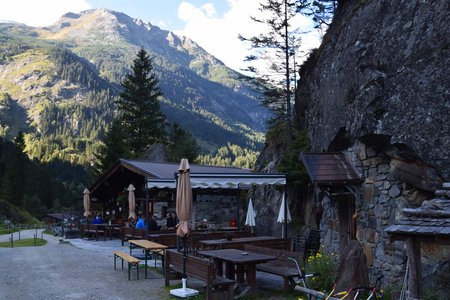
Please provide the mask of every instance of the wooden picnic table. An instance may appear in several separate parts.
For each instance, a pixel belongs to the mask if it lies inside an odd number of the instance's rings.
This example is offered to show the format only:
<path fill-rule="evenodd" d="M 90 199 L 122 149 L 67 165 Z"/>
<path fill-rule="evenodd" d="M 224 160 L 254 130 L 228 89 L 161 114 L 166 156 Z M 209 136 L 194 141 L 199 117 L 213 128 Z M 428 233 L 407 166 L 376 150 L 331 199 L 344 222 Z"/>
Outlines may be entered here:
<path fill-rule="evenodd" d="M 263 244 L 267 242 L 272 242 L 280 240 L 280 238 L 269 236 L 261 236 L 257 237 L 248 237 L 232 238 L 231 240 L 225 239 L 199 240 L 199 244 L 201 249 L 229 249 L 227 248 L 235 249 L 239 249 L 243 250 L 245 244 L 255 245 L 259 245 Z"/>
<path fill-rule="evenodd" d="M 96 226 L 105 232 L 106 235 L 109 236 L 109 237 L 111 241 L 114 231 L 119 230 L 121 225 L 120 224 L 116 224 L 112 223 L 111 224 L 107 223 L 99 223 L 101 224 L 96 224 Z"/>
<path fill-rule="evenodd" d="M 130 256 L 132 253 L 132 246 L 135 246 L 144 249 L 145 253 L 144 260 L 145 258 L 145 277 L 147 280 L 147 270 L 148 266 L 147 265 L 147 261 L 149 257 L 149 252 L 151 251 L 155 252 L 156 251 L 163 251 L 168 248 L 167 247 L 167 246 L 160 244 L 147 240 L 129 240 L 130 248 Z M 164 257 L 164 255 L 161 256 Z"/>
<path fill-rule="evenodd" d="M 245 284 L 244 277 L 245 272 L 247 272 L 247 284 L 253 290 L 256 286 L 256 265 L 277 259 L 275 256 L 251 252 L 247 252 L 237 249 L 222 249 L 218 250 L 197 251 L 200 256 L 209 257 L 214 260 L 219 275 L 223 275 L 223 263 L 225 263 L 226 268 L 225 273 L 226 277 L 234 280 L 236 274 L 236 281 L 241 285 Z"/>

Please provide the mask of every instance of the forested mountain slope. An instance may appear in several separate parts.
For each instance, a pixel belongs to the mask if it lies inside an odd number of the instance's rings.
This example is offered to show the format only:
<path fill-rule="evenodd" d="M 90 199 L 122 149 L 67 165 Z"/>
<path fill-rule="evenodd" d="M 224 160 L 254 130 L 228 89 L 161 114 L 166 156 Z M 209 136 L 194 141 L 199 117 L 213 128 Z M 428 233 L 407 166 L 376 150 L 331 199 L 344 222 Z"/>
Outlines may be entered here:
<path fill-rule="evenodd" d="M 53 26 L 46 28 L 34 28 L 19 24 L 0 24 L 0 114 L 9 117 L 0 119 L 2 133 L 10 138 L 20 130 L 25 132 L 27 151 L 31 156 L 47 161 L 56 158 L 84 164 L 89 163 L 93 158 L 92 154 L 106 126 L 112 118 L 114 107 L 113 103 L 120 90 L 120 82 L 139 48 L 143 47 L 151 53 L 164 96 L 162 109 L 170 122 L 178 122 L 195 135 L 204 151 L 211 151 L 229 143 L 255 149 L 262 143 L 265 120 L 268 112 L 259 105 L 257 89 L 248 83 L 240 74 L 231 70 L 188 38 L 179 37 L 174 34 L 121 13 L 101 9 L 85 11 L 79 14 L 67 13 Z"/>

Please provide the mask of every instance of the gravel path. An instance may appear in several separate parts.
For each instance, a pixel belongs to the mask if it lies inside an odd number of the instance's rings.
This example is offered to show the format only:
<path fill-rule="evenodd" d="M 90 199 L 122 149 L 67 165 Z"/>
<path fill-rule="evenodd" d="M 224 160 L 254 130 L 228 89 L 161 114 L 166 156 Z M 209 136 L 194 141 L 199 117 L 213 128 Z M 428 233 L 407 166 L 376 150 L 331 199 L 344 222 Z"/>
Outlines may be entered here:
<path fill-rule="evenodd" d="M 42 299 L 110 299 L 114 300 L 127 299 L 135 300 L 146 299 L 181 299 L 169 295 L 164 286 L 164 280 L 161 275 L 148 269 L 148 279 L 144 279 L 144 269 L 140 270 L 139 280 L 135 279 L 136 271 L 132 270 L 132 280 L 128 281 L 127 269 L 122 270 L 118 259 L 118 270 L 113 269 L 114 260 L 112 252 L 116 250 L 129 251 L 128 245 L 122 246 L 120 240 L 101 240 L 65 239 L 44 234 L 43 236 L 48 242 L 45 246 L 33 247 L 0 248 L 0 300 L 7 299 L 15 300 Z M 281 277 L 259 272 L 257 272 L 257 278 L 258 290 L 264 290 L 268 288 L 280 288 L 284 285 Z M 20 234 L 22 239 L 35 237 L 36 230 L 23 230 Z M 192 278 L 188 283 L 190 287 L 201 290 L 203 283 Z M 11 240 L 9 235 L 0 235 L 0 242 Z M 273 300 L 285 298 L 267 295 L 262 298 Z M 13 233 L 14 241 L 19 238 L 18 233 Z M 37 236 L 41 238 L 42 230 L 38 229 Z M 153 259 L 148 265 L 154 266 Z M 157 266 L 161 266 L 159 260 Z M 176 280 L 170 283 L 175 284 Z"/>
<path fill-rule="evenodd" d="M 35 247 L 0 248 L 0 299 L 131 299 L 135 300 L 142 299 L 168 299 L 167 293 L 164 288 L 164 282 L 162 276 L 149 270 L 149 278 L 145 281 L 143 269 L 140 273 L 140 280 L 135 280 L 136 272 L 132 273 L 132 280 L 128 281 L 127 269 L 120 269 L 120 262 L 118 270 L 114 270 L 112 251 L 122 249 L 128 251 L 128 247 L 122 247 L 119 240 L 107 241 L 85 241 L 80 239 L 66 240 L 71 243 L 60 242 L 61 237 L 55 237 L 44 234 L 44 238 L 49 242 L 45 246 Z M 21 238 L 33 238 L 36 230 L 26 230 L 21 232 Z M 1 235 L 0 241 L 9 241 L 10 235 Z M 18 240 L 18 234 L 14 233 L 14 238 Z M 41 230 L 38 230 L 38 236 L 41 237 Z"/>

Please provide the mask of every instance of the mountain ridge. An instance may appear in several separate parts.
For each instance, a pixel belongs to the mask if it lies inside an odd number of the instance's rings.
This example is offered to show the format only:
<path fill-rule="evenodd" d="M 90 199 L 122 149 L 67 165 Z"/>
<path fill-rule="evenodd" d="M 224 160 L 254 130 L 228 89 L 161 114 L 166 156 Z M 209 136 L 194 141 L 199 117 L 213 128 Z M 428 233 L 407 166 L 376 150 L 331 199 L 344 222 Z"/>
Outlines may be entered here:
<path fill-rule="evenodd" d="M 155 72 L 160 80 L 160 87 L 165 96 L 162 102 L 162 111 L 167 115 L 170 122 L 177 122 L 192 132 L 206 151 L 212 151 L 229 142 L 254 149 L 262 144 L 267 110 L 259 105 L 258 90 L 237 72 L 229 68 L 190 39 L 130 17 L 122 13 L 104 9 L 83 11 L 79 14 L 67 13 L 52 26 L 36 28 L 14 23 L 0 24 L 0 47 L 6 51 L 0 57 L 0 92 L 6 93 L 17 103 L 33 103 L 26 107 L 30 126 L 26 131 L 36 133 L 29 136 L 31 140 L 44 136 L 42 126 L 44 111 L 55 109 L 55 117 L 71 105 L 81 112 L 80 118 L 96 114 L 95 125 L 85 132 L 92 138 L 92 148 L 101 135 L 112 116 L 114 99 L 120 90 L 120 83 L 139 48 L 143 46 L 152 55 Z M 55 132 L 73 131 L 79 134 L 80 130 L 73 130 L 76 123 L 90 123 L 82 119 L 66 122 L 74 116 L 65 116 L 64 126 L 55 124 Z M 23 68 L 10 68 L 15 64 L 20 64 Z M 84 140 L 79 136 L 70 136 L 76 140 Z M 96 90 L 89 85 L 97 85 Z M 58 55 L 65 58 L 58 60 Z M 66 145 L 60 145 L 64 150 Z"/>

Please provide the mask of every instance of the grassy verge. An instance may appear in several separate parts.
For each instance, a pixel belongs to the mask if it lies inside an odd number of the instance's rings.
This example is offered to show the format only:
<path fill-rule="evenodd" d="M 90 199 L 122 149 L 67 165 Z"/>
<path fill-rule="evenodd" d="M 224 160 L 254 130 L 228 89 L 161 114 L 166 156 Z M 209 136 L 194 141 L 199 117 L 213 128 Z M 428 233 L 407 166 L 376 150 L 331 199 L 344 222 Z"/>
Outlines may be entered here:
<path fill-rule="evenodd" d="M 0 228 L 0 235 L 9 234 L 19 231 L 19 229 Z"/>
<path fill-rule="evenodd" d="M 28 239 L 14 240 L 14 247 L 28 247 L 35 246 L 35 240 L 32 238 Z M 48 242 L 47 241 L 43 239 L 37 238 L 36 241 L 36 246 L 42 246 L 46 244 Z M 11 246 L 11 242 L 9 241 L 7 242 L 0 242 L 0 247 L 5 247 L 10 248 Z"/>

